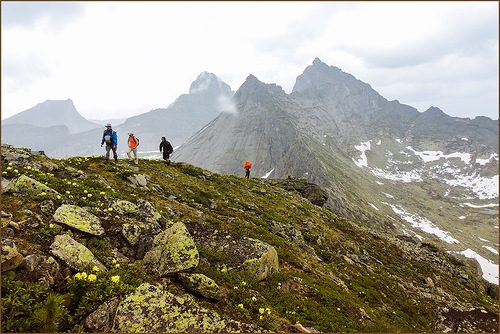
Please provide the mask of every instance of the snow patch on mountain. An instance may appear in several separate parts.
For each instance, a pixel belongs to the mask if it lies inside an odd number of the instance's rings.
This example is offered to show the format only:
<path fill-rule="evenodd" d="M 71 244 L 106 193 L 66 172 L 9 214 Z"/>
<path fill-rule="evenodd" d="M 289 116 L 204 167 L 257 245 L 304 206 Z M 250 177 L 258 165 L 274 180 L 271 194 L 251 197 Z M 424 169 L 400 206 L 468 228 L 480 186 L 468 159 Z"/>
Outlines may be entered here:
<path fill-rule="evenodd" d="M 473 258 L 477 260 L 481 267 L 483 274 L 483 278 L 492 283 L 498 285 L 499 283 L 499 266 L 491 261 L 486 259 L 470 249 L 467 249 L 461 252 L 449 252 L 452 253 L 456 253 L 461 254 L 468 258 Z"/>
<path fill-rule="evenodd" d="M 467 153 L 462 153 L 458 152 L 445 155 L 442 151 L 424 151 L 420 152 L 415 150 L 410 146 L 408 146 L 405 148 L 411 151 L 416 155 L 420 157 L 425 163 L 430 162 L 438 160 L 442 158 L 448 159 L 453 158 L 460 158 L 464 163 L 469 164 L 471 159 L 471 154 Z"/>
<path fill-rule="evenodd" d="M 368 204 L 372 207 L 377 211 L 379 211 L 379 208 L 378 208 L 373 204 L 369 202 Z"/>
<path fill-rule="evenodd" d="M 482 205 L 477 205 L 466 202 L 465 204 L 464 202 L 464 205 L 469 207 L 476 208 L 481 208 L 496 207 L 500 205 L 495 203 L 494 203 Z"/>
<path fill-rule="evenodd" d="M 393 198 L 395 197 L 393 195 L 383 192 L 384 195 L 388 198 L 394 199 Z"/>
<path fill-rule="evenodd" d="M 381 202 L 387 205 L 406 222 L 411 223 L 412 227 L 417 228 L 425 232 L 436 236 L 440 239 L 450 244 L 456 244 L 460 243 L 458 240 L 450 236 L 448 232 L 440 229 L 429 220 L 416 214 L 413 214 L 406 211 L 401 206 L 397 205 L 390 204 L 385 202 Z"/>
<path fill-rule="evenodd" d="M 404 171 L 397 171 L 392 173 L 378 168 L 374 168 L 372 169 L 371 170 L 372 174 L 376 176 L 378 178 L 382 178 L 395 181 L 401 181 L 405 183 L 414 182 L 419 182 L 423 180 L 416 170 L 403 172 Z"/>
<path fill-rule="evenodd" d="M 482 247 L 497 255 L 499 255 L 499 254 L 498 250 L 493 248 L 489 246 L 484 246 Z"/>
<path fill-rule="evenodd" d="M 458 219 L 462 220 L 466 218 L 466 216 L 459 216 Z"/>
<path fill-rule="evenodd" d="M 498 155 L 499 154 L 493 153 L 492 153 L 488 159 L 481 159 L 477 158 L 476 157 L 475 162 L 480 165 L 485 165 L 493 160 L 499 160 Z"/>
<path fill-rule="evenodd" d="M 274 168 L 268 172 L 263 176 L 261 178 L 267 179 L 271 174 L 274 170 Z"/>
<path fill-rule="evenodd" d="M 352 158 L 353 161 L 356 165 L 357 166 L 361 168 L 366 167 L 368 167 L 368 163 L 366 155 L 366 151 L 371 149 L 371 140 L 370 140 L 366 142 L 363 142 L 359 145 L 355 145 L 354 147 L 361 152 L 361 156 L 358 160 L 354 160 L 354 158 Z"/>
<path fill-rule="evenodd" d="M 447 184 L 453 186 L 461 186 L 469 189 L 480 199 L 489 199 L 498 198 L 499 176 L 497 175 L 490 177 L 483 177 L 476 173 L 469 175 L 455 175 L 455 179 L 442 179 Z"/>

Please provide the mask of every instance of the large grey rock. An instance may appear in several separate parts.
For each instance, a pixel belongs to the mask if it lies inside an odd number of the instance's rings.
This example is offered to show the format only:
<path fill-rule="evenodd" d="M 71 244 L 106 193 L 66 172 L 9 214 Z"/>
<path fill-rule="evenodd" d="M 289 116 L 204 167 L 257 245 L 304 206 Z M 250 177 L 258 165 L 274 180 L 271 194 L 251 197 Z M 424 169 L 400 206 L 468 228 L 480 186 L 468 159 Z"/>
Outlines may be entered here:
<path fill-rule="evenodd" d="M 200 306 L 191 296 L 186 294 L 177 296 L 165 290 L 160 286 L 156 286 L 145 283 L 137 288 L 135 292 L 129 295 L 121 301 L 116 311 L 113 328 L 113 332 L 139 333 L 145 333 L 156 332 L 161 333 L 198 332 L 210 332 L 214 333 L 225 332 L 255 332 L 258 327 L 241 323 L 231 320 L 225 319 L 217 313 Z"/>
<path fill-rule="evenodd" d="M 55 221 L 66 225 L 87 233 L 98 236 L 104 234 L 104 230 L 99 219 L 99 218 L 80 207 L 72 205 L 63 205 L 57 209 L 53 216 Z"/>
<path fill-rule="evenodd" d="M 173 224 L 172 226 L 158 234 L 154 239 L 152 249 L 146 253 L 143 260 L 146 267 L 152 272 L 158 275 L 162 276 L 197 267 L 199 260 L 199 254 L 195 244 L 189 232 L 183 223 L 178 222 Z"/>
<path fill-rule="evenodd" d="M 2 243 L 1 266 L 1 270 L 2 272 L 16 268 L 22 264 L 23 260 L 23 256 L 19 252 L 16 245 L 13 241 L 9 239 L 5 239 Z"/>
<path fill-rule="evenodd" d="M 31 195 L 37 195 L 43 192 L 48 193 L 59 194 L 58 192 L 42 183 L 29 177 L 25 175 L 20 175 L 18 178 L 12 181 L 11 188 L 10 190 L 15 193 L 19 193 Z"/>
<path fill-rule="evenodd" d="M 135 214 L 138 210 L 137 206 L 133 203 L 125 200 L 118 200 L 112 204 L 112 208 L 118 212 L 120 214 Z"/>
<path fill-rule="evenodd" d="M 65 262 L 70 267 L 79 271 L 84 271 L 96 265 L 101 270 L 106 270 L 105 266 L 97 260 L 91 251 L 83 245 L 76 241 L 70 236 L 66 234 L 61 235 L 57 235 L 50 247 L 51 253 Z"/>
<path fill-rule="evenodd" d="M 116 311 L 120 301 L 118 298 L 114 298 L 105 302 L 101 305 L 85 319 L 84 324 L 87 329 L 92 332 L 109 333 L 112 329 Z"/>
<path fill-rule="evenodd" d="M 279 263 L 276 249 L 272 246 L 260 240 L 230 234 L 217 230 L 212 229 L 204 225 L 192 222 L 189 226 L 190 231 L 196 243 L 209 250 L 215 253 L 224 254 L 225 261 L 224 265 L 237 270 L 243 271 L 258 280 L 262 280 L 269 277 L 279 270 Z"/>
<path fill-rule="evenodd" d="M 205 298 L 216 299 L 220 299 L 220 289 L 216 282 L 212 279 L 202 274 L 194 274 L 182 273 L 178 275 L 184 287 L 193 292 L 199 294 Z"/>
<path fill-rule="evenodd" d="M 140 198 L 137 202 L 137 215 L 141 218 L 148 222 L 159 222 L 162 217 L 160 213 L 147 201 Z"/>

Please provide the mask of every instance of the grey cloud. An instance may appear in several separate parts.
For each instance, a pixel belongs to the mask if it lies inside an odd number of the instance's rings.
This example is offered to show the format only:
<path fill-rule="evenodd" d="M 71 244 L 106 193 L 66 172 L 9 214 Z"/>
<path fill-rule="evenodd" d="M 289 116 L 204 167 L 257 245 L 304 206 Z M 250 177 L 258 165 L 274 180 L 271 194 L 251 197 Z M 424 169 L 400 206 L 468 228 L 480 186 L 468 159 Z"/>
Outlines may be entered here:
<path fill-rule="evenodd" d="M 491 47 L 492 43 L 497 43 L 498 39 L 498 17 L 497 13 L 485 13 L 479 17 L 471 17 L 464 12 L 460 15 L 455 16 L 451 19 L 443 18 L 446 28 L 441 31 L 437 31 L 433 37 L 424 41 L 414 42 L 410 45 L 403 45 L 397 49 L 388 49 L 376 52 L 362 46 L 355 47 L 339 46 L 347 51 L 355 53 L 363 58 L 366 63 L 371 66 L 387 68 L 396 68 L 424 64 L 435 61 L 440 58 L 450 54 L 456 54 L 468 56 L 489 53 L 491 56 L 498 57 L 490 53 L 493 51 Z"/>
<path fill-rule="evenodd" d="M 6 28 L 18 26 L 33 26 L 39 19 L 48 18 L 50 25 L 54 28 L 59 28 L 74 18 L 83 14 L 83 4 L 74 2 L 17 2 L 1 1 L 2 15 L 2 28 Z"/>

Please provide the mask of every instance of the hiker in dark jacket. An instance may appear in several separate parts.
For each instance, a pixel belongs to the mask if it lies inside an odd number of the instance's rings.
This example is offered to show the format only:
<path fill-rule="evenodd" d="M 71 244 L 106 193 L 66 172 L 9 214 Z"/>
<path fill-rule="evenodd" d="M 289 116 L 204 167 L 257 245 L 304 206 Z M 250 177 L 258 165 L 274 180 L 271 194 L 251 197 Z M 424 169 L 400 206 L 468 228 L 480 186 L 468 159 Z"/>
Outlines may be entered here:
<path fill-rule="evenodd" d="M 159 150 L 163 153 L 163 158 L 167 163 L 167 165 L 170 165 L 170 162 L 169 157 L 172 152 L 173 154 L 173 148 L 171 144 L 167 141 L 165 137 L 161 137 L 161 142 L 159 146 Z"/>
<path fill-rule="evenodd" d="M 104 130 L 102 139 L 101 144 L 101 148 L 105 142 L 106 144 L 106 160 L 109 160 L 110 151 L 112 148 L 113 152 L 114 160 L 116 163 L 118 158 L 117 155 L 117 147 L 118 141 L 116 132 L 112 130 L 111 124 L 108 123 L 106 126 L 106 130 Z"/>

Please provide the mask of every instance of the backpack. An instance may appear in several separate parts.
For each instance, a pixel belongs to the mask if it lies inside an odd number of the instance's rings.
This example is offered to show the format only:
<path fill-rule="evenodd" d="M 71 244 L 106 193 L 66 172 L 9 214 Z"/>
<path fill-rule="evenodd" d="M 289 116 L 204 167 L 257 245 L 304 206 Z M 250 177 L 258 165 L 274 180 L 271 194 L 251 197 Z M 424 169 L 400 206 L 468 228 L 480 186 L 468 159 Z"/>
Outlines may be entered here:
<path fill-rule="evenodd" d="M 137 148 L 139 145 L 139 138 L 135 137 L 137 136 L 132 136 L 133 141 L 134 139 L 135 147 L 133 148 Z"/>
<path fill-rule="evenodd" d="M 107 145 L 111 145 L 112 143 L 112 130 L 106 130 L 105 132 L 104 139 Z"/>

